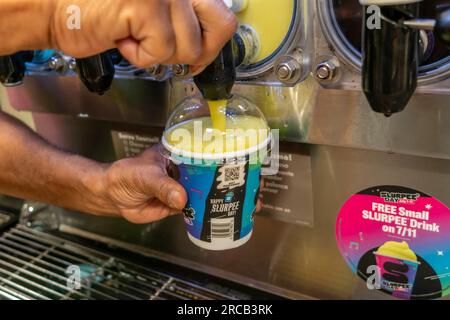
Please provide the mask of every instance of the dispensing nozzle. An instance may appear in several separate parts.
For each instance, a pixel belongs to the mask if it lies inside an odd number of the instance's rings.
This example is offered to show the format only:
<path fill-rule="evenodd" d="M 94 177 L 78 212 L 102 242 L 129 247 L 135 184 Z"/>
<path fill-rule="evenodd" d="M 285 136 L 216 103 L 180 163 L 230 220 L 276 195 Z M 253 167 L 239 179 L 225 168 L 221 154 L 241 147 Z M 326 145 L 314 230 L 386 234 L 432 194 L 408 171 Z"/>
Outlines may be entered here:
<path fill-rule="evenodd" d="M 419 11 L 419 2 L 415 0 L 403 0 L 401 5 L 388 5 L 389 1 L 384 1 L 384 5 L 380 6 L 381 24 L 379 28 L 364 23 L 363 32 L 363 46 L 362 55 L 363 59 L 362 80 L 363 90 L 370 105 L 375 112 L 383 113 L 387 116 L 403 111 L 416 89 L 419 63 L 419 31 L 401 25 L 401 21 L 417 18 Z M 366 8 L 364 8 L 364 21 L 368 21 L 369 17 Z M 364 4 L 373 4 L 371 0 L 360 1 Z"/>
<path fill-rule="evenodd" d="M 107 51 L 100 54 L 85 58 L 76 59 L 76 66 L 79 77 L 89 91 L 102 95 L 109 90 L 114 79 L 115 72 L 114 61 L 118 60 L 116 52 Z"/>
<path fill-rule="evenodd" d="M 16 86 L 22 84 L 24 76 L 25 76 L 26 68 L 25 62 L 30 62 L 33 58 L 33 51 L 23 51 L 7 56 L 0 56 L 0 81 L 3 85 L 7 87 Z"/>
<path fill-rule="evenodd" d="M 194 77 L 194 81 L 205 99 L 208 100 L 225 100 L 230 98 L 232 89 L 236 80 L 236 68 L 244 61 L 246 53 L 245 45 L 243 40 L 237 33 L 225 46 L 221 51 L 217 58 L 201 73 Z"/>
<path fill-rule="evenodd" d="M 363 47 L 362 54 L 363 58 L 362 81 L 363 90 L 373 110 L 389 116 L 395 113 L 403 111 L 416 89 L 419 64 L 419 38 L 420 30 L 434 30 L 437 36 L 450 46 L 450 12 L 448 8 L 440 13 L 436 20 L 430 19 L 418 19 L 421 0 L 386 0 L 382 1 L 366 0 L 359 0 L 364 5 L 379 5 L 381 24 L 379 28 L 365 24 L 363 28 Z M 364 22 L 369 20 L 366 8 L 364 8 Z"/>

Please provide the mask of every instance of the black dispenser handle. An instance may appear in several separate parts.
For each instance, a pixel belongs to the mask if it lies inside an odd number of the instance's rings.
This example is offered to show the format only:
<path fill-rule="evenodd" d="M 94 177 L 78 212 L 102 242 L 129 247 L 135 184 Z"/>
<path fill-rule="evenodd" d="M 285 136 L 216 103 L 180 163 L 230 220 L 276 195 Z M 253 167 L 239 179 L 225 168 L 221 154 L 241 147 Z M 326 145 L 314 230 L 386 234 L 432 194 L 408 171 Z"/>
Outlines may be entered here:
<path fill-rule="evenodd" d="M 114 79 L 115 71 L 113 57 L 111 56 L 111 52 L 107 51 L 100 54 L 85 58 L 77 59 L 76 62 L 78 75 L 83 83 L 89 91 L 102 95 L 111 88 L 112 83 Z"/>
<path fill-rule="evenodd" d="M 19 85 L 23 82 L 26 70 L 26 62 L 30 62 L 33 58 L 33 51 L 22 51 L 12 55 L 6 56 L 0 56 L 0 82 L 5 86 L 9 87 Z"/>
<path fill-rule="evenodd" d="M 417 82 L 419 62 L 419 30 L 406 27 L 401 22 L 410 19 L 415 19 L 419 14 L 420 4 L 416 2 L 408 5 L 397 5 L 381 6 L 381 13 L 384 17 L 381 22 L 381 28 L 370 28 L 364 23 L 363 30 L 363 48 L 362 88 L 371 107 L 375 112 L 383 113 L 387 116 L 403 111 L 407 105 L 417 86 Z M 364 21 L 368 20 L 368 12 L 364 9 Z"/>
<path fill-rule="evenodd" d="M 225 46 L 221 51 L 217 58 L 201 73 L 194 77 L 194 81 L 205 99 L 210 100 L 224 100 L 230 98 L 232 89 L 236 80 L 236 68 L 243 62 L 245 55 L 245 44 L 237 33 Z"/>

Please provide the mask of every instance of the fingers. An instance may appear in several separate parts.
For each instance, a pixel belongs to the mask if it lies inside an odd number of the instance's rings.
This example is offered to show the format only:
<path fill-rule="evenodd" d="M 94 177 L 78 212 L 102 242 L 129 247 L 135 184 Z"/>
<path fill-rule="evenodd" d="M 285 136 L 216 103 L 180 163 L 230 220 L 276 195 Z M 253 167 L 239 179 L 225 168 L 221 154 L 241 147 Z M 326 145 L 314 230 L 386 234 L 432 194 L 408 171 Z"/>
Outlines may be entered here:
<path fill-rule="evenodd" d="M 172 64 L 176 63 L 183 64 L 192 64 L 197 62 L 201 55 L 202 47 L 202 36 L 199 22 L 189 0 L 172 0 L 170 6 L 171 18 L 175 35 L 175 42 L 176 46 L 175 55 L 165 62 L 167 64 Z"/>
<path fill-rule="evenodd" d="M 159 151 L 159 146 L 156 146 L 147 150 L 138 157 L 139 161 L 141 161 L 143 166 L 143 172 L 139 173 L 141 182 L 142 192 L 149 195 L 153 195 L 166 205 L 171 208 L 179 210 L 183 209 L 187 201 L 187 194 L 183 187 L 173 179 L 168 176 L 166 169 L 167 162 L 161 155 Z"/>
<path fill-rule="evenodd" d="M 158 145 L 147 150 L 139 156 L 139 160 L 153 165 L 148 166 L 147 179 L 144 180 L 144 185 L 145 191 L 149 192 L 169 207 L 179 210 L 183 209 L 187 201 L 187 194 L 183 187 L 173 179 L 168 176 L 166 168 L 167 166 L 167 160 L 160 154 Z"/>
<path fill-rule="evenodd" d="M 174 0 L 170 1 L 152 1 L 146 6 L 135 7 L 134 10 L 124 11 L 120 16 L 128 31 L 124 33 L 123 38 L 116 41 L 117 47 L 125 58 L 138 67 L 145 67 L 161 63 L 171 64 L 175 63 L 188 64 L 201 67 L 210 64 L 217 56 L 219 52 L 236 31 L 237 21 L 234 15 L 221 0 Z"/>
<path fill-rule="evenodd" d="M 123 210 L 122 215 L 127 220 L 132 223 L 139 224 L 145 224 L 161 220 L 175 214 L 179 213 L 180 211 L 168 207 L 158 199 L 153 199 L 147 204 L 140 208 L 128 210 Z"/>
<path fill-rule="evenodd" d="M 195 76 L 199 74 L 205 70 L 207 66 L 208 65 L 200 65 L 198 66 L 190 66 L 190 72 L 192 76 Z"/>
<path fill-rule="evenodd" d="M 193 8 L 196 14 L 201 27 L 203 43 L 202 44 L 202 52 L 200 57 L 193 66 L 209 65 L 218 55 L 220 51 L 231 38 L 236 31 L 237 27 L 237 20 L 234 14 L 225 4 L 222 0 L 191 0 Z"/>
<path fill-rule="evenodd" d="M 68 54 L 78 57 L 90 56 L 114 47 L 115 46 L 129 62 L 139 67 L 147 67 L 157 64 L 172 63 L 189 64 L 200 70 L 211 63 L 234 33 L 237 27 L 237 21 L 234 15 L 221 0 L 112 0 L 100 2 L 85 0 L 74 0 L 82 10 L 82 29 L 68 32 L 65 24 L 66 14 L 65 10 L 70 1 L 62 0 L 55 15 L 59 18 L 54 22 L 55 28 L 52 28 L 51 42 Z"/>
<path fill-rule="evenodd" d="M 168 1 L 151 1 L 148 5 L 144 6 L 134 7 L 130 10 L 123 10 L 121 19 L 127 25 L 129 29 L 125 38 L 121 39 L 116 42 L 117 47 L 125 58 L 133 64 L 139 67 L 146 67 L 160 63 L 169 59 L 174 55 L 176 47 L 175 42 L 175 35 L 171 19 Z"/>
<path fill-rule="evenodd" d="M 187 201 L 187 195 L 184 189 L 181 185 L 171 178 L 167 176 L 166 172 L 161 171 L 156 173 L 155 170 L 148 171 L 149 175 L 146 176 L 142 181 L 142 192 L 149 195 L 152 195 L 158 199 L 164 204 L 171 208 L 179 210 L 183 209 Z"/>

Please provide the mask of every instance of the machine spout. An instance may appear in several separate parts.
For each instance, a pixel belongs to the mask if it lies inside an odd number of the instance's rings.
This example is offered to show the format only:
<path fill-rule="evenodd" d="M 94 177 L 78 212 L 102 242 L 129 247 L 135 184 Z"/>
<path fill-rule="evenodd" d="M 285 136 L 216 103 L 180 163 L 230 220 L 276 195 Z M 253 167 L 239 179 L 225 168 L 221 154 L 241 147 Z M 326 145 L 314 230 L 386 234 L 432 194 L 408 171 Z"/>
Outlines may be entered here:
<path fill-rule="evenodd" d="M 380 6 L 381 16 L 381 28 L 374 28 L 365 23 L 368 19 L 367 7 L 364 8 L 363 47 L 362 54 L 363 58 L 362 83 L 363 90 L 372 109 L 387 116 L 403 111 L 407 105 L 417 86 L 417 82 L 419 62 L 419 30 L 412 29 L 402 24 L 403 21 L 418 17 L 420 0 L 409 0 L 400 5 L 391 5 L 385 4 Z M 367 5 L 371 4 L 370 0 L 360 2 Z M 389 3 L 388 0 L 382 3 Z"/>
<path fill-rule="evenodd" d="M 447 6 L 438 16 L 437 19 L 419 19 L 420 0 L 409 0 L 397 1 L 385 0 L 381 1 L 367 0 L 359 0 L 364 6 L 379 5 L 381 28 L 375 28 L 366 24 L 368 20 L 367 7 L 364 8 L 363 45 L 362 54 L 363 58 L 362 83 L 363 90 L 372 109 L 388 116 L 403 111 L 407 105 L 417 86 L 417 82 L 419 62 L 419 30 L 434 30 L 437 37 L 450 46 L 450 10 Z"/>
<path fill-rule="evenodd" d="M 205 99 L 210 100 L 225 100 L 230 98 L 232 89 L 236 80 L 236 69 L 243 61 L 245 57 L 245 45 L 242 39 L 239 35 L 235 35 L 224 47 L 217 58 L 200 74 L 194 77 L 194 81 Z"/>
<path fill-rule="evenodd" d="M 86 86 L 89 91 L 102 95 L 109 90 L 111 86 L 114 79 L 115 71 L 114 62 L 110 52 L 104 52 L 98 55 L 93 56 L 76 60 L 77 70 L 79 76 L 84 85 Z"/>
<path fill-rule="evenodd" d="M 33 57 L 33 51 L 23 51 L 7 56 L 0 56 L 0 81 L 4 86 L 8 87 L 20 85 L 23 81 L 25 75 L 26 67 L 25 63 L 31 61 Z"/>

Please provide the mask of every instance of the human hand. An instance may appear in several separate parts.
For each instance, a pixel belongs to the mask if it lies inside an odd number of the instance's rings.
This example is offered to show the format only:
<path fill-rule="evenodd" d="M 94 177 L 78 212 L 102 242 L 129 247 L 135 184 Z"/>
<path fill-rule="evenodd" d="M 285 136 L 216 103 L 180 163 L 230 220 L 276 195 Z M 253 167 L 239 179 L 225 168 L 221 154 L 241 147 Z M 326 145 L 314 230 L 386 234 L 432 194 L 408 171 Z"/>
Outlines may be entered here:
<path fill-rule="evenodd" d="M 131 63 L 139 67 L 146 67 L 157 64 L 172 64 L 176 63 L 193 65 L 192 70 L 200 70 L 214 60 L 227 41 L 232 37 L 237 27 L 237 21 L 234 15 L 227 7 L 222 0 L 104 0 L 100 1 L 82 0 L 54 0 L 56 4 L 50 29 L 50 35 L 52 46 L 61 50 L 67 54 L 76 57 L 87 57 L 114 48 L 118 48 L 123 56 Z M 80 29 L 67 29 L 67 8 L 73 5 L 78 6 L 81 12 Z"/>
<path fill-rule="evenodd" d="M 181 212 L 185 205 L 187 200 L 187 196 L 183 187 L 167 175 L 167 162 L 159 153 L 158 147 L 154 147 L 149 149 L 137 157 L 120 160 L 107 167 L 103 175 L 102 192 L 103 203 L 108 207 L 101 211 L 119 214 L 132 223 L 141 224 L 153 222 Z"/>

